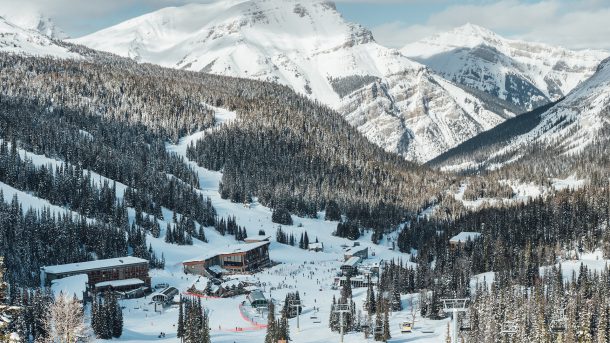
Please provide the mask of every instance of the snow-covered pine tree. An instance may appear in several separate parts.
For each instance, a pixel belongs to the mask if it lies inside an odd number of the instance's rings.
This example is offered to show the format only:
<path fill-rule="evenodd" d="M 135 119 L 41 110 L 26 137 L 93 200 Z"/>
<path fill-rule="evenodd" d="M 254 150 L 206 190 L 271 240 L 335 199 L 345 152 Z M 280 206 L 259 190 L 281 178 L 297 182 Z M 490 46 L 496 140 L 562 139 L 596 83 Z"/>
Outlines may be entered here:
<path fill-rule="evenodd" d="M 4 342 L 9 341 L 11 334 L 8 329 L 13 319 L 17 314 L 18 308 L 8 304 L 8 285 L 4 279 L 5 270 L 4 263 L 4 258 L 0 255 L 0 341 Z"/>
<path fill-rule="evenodd" d="M 277 341 L 277 332 L 275 316 L 275 306 L 272 300 L 269 303 L 267 329 L 264 343 L 276 343 Z"/>
<path fill-rule="evenodd" d="M 333 297 L 329 319 L 329 327 L 331 331 L 338 332 L 340 329 L 340 321 L 339 314 L 335 312 L 334 312 L 337 302 L 335 297 L 333 294 Z"/>
<path fill-rule="evenodd" d="M 346 303 L 352 299 L 351 275 L 347 273 L 344 285 L 342 286 L 341 293 L 341 302 Z"/>
<path fill-rule="evenodd" d="M 384 333 L 383 329 L 384 321 L 384 314 L 385 310 L 383 302 L 379 301 L 378 300 L 378 305 L 377 312 L 375 317 L 374 336 L 375 341 L 384 341 Z"/>
<path fill-rule="evenodd" d="M 180 297 L 179 306 L 179 310 L 177 328 L 177 337 L 179 338 L 183 338 L 184 336 L 184 300 L 181 295 Z"/>
<path fill-rule="evenodd" d="M 374 289 L 372 284 L 370 274 L 367 278 L 368 282 L 367 292 L 365 305 L 366 307 L 367 312 L 370 318 L 376 311 L 376 302 Z"/>
<path fill-rule="evenodd" d="M 386 342 L 391 338 L 390 329 L 390 323 L 389 318 L 390 306 L 387 302 L 387 300 L 386 300 L 383 307 L 384 307 L 383 326 L 383 331 L 382 338 L 384 342 Z"/>
<path fill-rule="evenodd" d="M 203 312 L 202 323 L 200 335 L 200 342 L 203 343 L 211 343 L 210 330 L 209 322 L 209 318 L 207 313 Z"/>
<path fill-rule="evenodd" d="M 123 330 L 123 316 L 122 309 L 115 295 L 113 293 L 111 297 L 111 301 L 108 307 L 111 307 L 112 317 L 112 335 L 115 339 L 121 337 Z"/>
<path fill-rule="evenodd" d="M 49 307 L 46 318 L 47 338 L 53 342 L 73 342 L 82 339 L 86 339 L 86 327 L 84 322 L 84 318 L 82 306 L 75 298 L 60 294 L 56 298 L 54 303 Z"/>
<path fill-rule="evenodd" d="M 338 205 L 335 200 L 331 200 L 327 202 L 325 210 L 325 220 L 332 221 L 337 221 L 341 220 L 341 214 L 340 209 Z"/>
<path fill-rule="evenodd" d="M 394 276 L 393 281 L 391 300 L 391 307 L 392 311 L 401 311 L 402 309 L 401 297 L 399 285 L 399 278 Z"/>

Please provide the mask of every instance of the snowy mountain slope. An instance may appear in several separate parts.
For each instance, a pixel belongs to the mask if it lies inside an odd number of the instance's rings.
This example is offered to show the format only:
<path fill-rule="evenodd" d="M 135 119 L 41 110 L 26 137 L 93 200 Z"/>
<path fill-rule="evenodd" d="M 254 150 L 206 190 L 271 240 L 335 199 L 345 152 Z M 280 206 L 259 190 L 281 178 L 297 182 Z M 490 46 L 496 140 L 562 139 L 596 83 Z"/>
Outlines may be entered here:
<path fill-rule="evenodd" d="M 488 140 L 481 144 L 466 142 L 455 148 L 456 153 L 452 155 L 451 151 L 434 161 L 435 165 L 445 165 L 445 168 L 460 169 L 459 166 L 450 166 L 460 161 L 461 167 L 495 169 L 507 163 L 514 162 L 522 158 L 525 152 L 534 150 L 543 151 L 553 151 L 564 156 L 575 155 L 587 151 L 587 147 L 593 144 L 604 145 L 608 138 L 604 133 L 610 126 L 610 58 L 602 62 L 593 76 L 575 88 L 562 100 L 546 109 L 541 113 L 534 112 L 516 117 L 505 123 L 510 124 L 512 128 L 527 128 L 524 133 L 514 129 L 518 134 L 507 135 L 494 131 L 501 128 L 504 124 L 492 130 L 488 133 L 498 136 L 497 140 Z M 460 149 L 463 145 L 468 147 Z"/>
<path fill-rule="evenodd" d="M 11 22 L 0 16 L 0 52 L 5 52 L 37 56 L 48 56 L 60 58 L 71 58 L 76 59 L 81 57 L 77 54 L 69 51 L 69 49 L 57 43 L 47 36 L 35 30 L 26 29 Z"/>
<path fill-rule="evenodd" d="M 406 73 L 389 76 L 371 85 L 358 90 L 345 98 L 339 112 L 346 113 L 346 119 L 364 133 L 367 138 L 387 150 L 395 152 L 413 161 L 426 161 L 440 154 L 467 139 L 492 128 L 512 116 L 513 112 L 495 113 L 487 104 L 440 77 L 431 74 L 422 70 L 406 75 Z"/>
<path fill-rule="evenodd" d="M 417 161 L 425 161 L 452 146 L 514 115 L 512 111 L 490 106 L 490 110 L 484 110 L 485 104 L 475 96 L 433 76 L 426 67 L 407 58 L 398 51 L 386 48 L 376 43 L 371 32 L 356 24 L 345 22 L 332 3 L 326 1 L 232 0 L 167 8 L 135 18 L 70 42 L 169 67 L 278 82 L 338 110 L 370 139 L 385 148 Z"/>
<path fill-rule="evenodd" d="M 304 305 L 303 314 L 300 318 L 300 330 L 296 329 L 296 318 L 289 320 L 295 342 L 320 343 L 338 339 L 338 333 L 332 332 L 327 325 L 333 297 L 339 297 L 340 291 L 333 286 L 336 274 L 343 262 L 343 245 L 352 245 L 353 241 L 331 235 L 339 222 L 313 218 L 294 217 L 295 225 L 281 227 L 286 232 L 298 235 L 305 231 L 314 239 L 324 243 L 324 252 L 312 252 L 276 242 L 273 238 L 270 247 L 270 258 L 279 264 L 253 275 L 238 275 L 231 277 L 227 284 L 245 281 L 260 285 L 266 294 L 280 304 L 287 292 L 300 291 Z M 164 269 L 151 269 L 152 284 L 165 283 L 177 287 L 183 295 L 193 286 L 203 289 L 208 281 L 205 277 L 184 274 L 181 262 L 236 243 L 232 235 L 222 235 L 212 228 L 206 228 L 207 243 L 194 239 L 193 245 L 179 245 L 167 243 L 164 239 L 166 227 L 173 225 L 173 212 L 163 207 L 163 218 L 157 219 L 162 230 L 159 239 L 146 233 L 146 240 L 156 252 L 163 255 L 166 261 Z M 194 162 L 186 159 L 186 146 L 206 134 L 205 130 L 183 138 L 175 145 L 167 144 L 167 150 L 185 156 L 185 162 L 195 167 L 200 178 L 200 187 L 197 191 L 210 198 L 220 217 L 235 216 L 239 225 L 246 227 L 250 235 L 255 235 L 260 228 L 272 237 L 279 226 L 271 221 L 272 210 L 256 202 L 249 207 L 221 198 L 217 188 L 223 174 L 200 167 Z M 149 298 L 121 300 L 121 305 L 125 307 L 124 315 L 125 321 L 123 335 L 116 340 L 123 342 L 148 342 L 155 340 L 166 342 L 179 342 L 174 333 L 178 314 L 177 307 L 169 307 L 158 313 L 154 313 L 154 305 Z M 213 342 L 258 342 L 264 340 L 265 329 L 254 327 L 245 319 L 240 310 L 240 305 L 246 296 L 225 299 L 202 299 L 202 303 L 210 313 L 211 334 Z M 368 247 L 372 256 L 362 264 L 371 264 L 400 258 L 407 260 L 409 255 L 390 249 L 391 242 L 383 240 L 380 245 L 372 244 L 369 232 L 357 240 L 362 247 Z M 423 339 L 427 342 L 443 342 L 447 320 L 431 320 L 418 317 L 418 327 L 423 329 L 409 334 L 410 338 Z M 39 210 L 49 207 L 54 214 L 64 214 L 62 207 L 52 205 L 47 201 L 17 190 L 0 182 L 0 188 L 4 193 L 4 201 L 9 202 L 14 193 L 24 205 Z M 390 313 L 392 336 L 401 337 L 399 324 L 410 317 L 410 295 L 403 295 L 404 311 Z M 59 166 L 64 162 L 18 148 L 19 156 L 31 158 L 36 166 L 48 165 Z M 236 113 L 214 107 L 217 125 L 236 119 Z M 361 309 L 367 288 L 358 288 L 354 291 L 354 299 Z M 362 332 L 346 333 L 345 342 L 362 342 Z M 136 216 L 136 209 L 129 207 L 129 222 L 134 223 Z M 251 319 L 265 324 L 265 319 L 258 316 Z M 156 338 L 160 331 L 167 332 L 167 337 Z M 320 318 L 319 323 L 312 319 L 314 315 Z M 320 213 L 318 218 L 323 218 L 324 214 Z M 418 294 L 413 295 L 416 302 Z"/>
<path fill-rule="evenodd" d="M 38 11 L 31 11 L 14 8 L 4 7 L 0 9 L 0 16 L 24 29 L 36 31 L 50 38 L 60 40 L 67 39 L 68 35 L 60 28 L 56 24 L 53 19 Z"/>
<path fill-rule="evenodd" d="M 609 52 L 592 50 L 574 51 L 542 44 L 506 39 L 484 28 L 469 23 L 453 30 L 430 37 L 408 45 L 401 49 L 402 53 L 428 66 L 447 79 L 484 92 L 511 102 L 524 110 L 531 110 L 539 106 L 562 97 L 593 74 L 600 61 L 609 56 Z"/>

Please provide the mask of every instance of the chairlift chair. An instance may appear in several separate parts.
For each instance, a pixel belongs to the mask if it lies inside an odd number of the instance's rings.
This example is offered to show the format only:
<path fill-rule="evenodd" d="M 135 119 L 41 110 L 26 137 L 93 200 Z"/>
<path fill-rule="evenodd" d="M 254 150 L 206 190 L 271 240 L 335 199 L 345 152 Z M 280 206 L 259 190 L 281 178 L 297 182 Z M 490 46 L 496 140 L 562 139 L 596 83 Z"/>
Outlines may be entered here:
<path fill-rule="evenodd" d="M 565 319 L 555 319 L 551 321 L 550 328 L 551 333 L 562 333 L 566 331 L 566 324 Z"/>
<path fill-rule="evenodd" d="M 517 333 L 517 325 L 515 321 L 511 320 L 506 320 L 502 325 L 502 329 L 500 333 L 502 334 L 509 335 L 513 335 Z"/>
<path fill-rule="evenodd" d="M 550 323 L 549 328 L 551 333 L 561 333 L 566 331 L 567 324 L 566 322 L 565 309 L 561 309 L 561 312 L 552 316 L 552 319 Z"/>
<path fill-rule="evenodd" d="M 411 333 L 413 329 L 413 323 L 408 321 L 404 321 L 406 322 L 402 322 L 400 326 L 401 332 L 402 333 Z"/>
<path fill-rule="evenodd" d="M 463 317 L 461 323 L 459 330 L 462 331 L 468 332 L 472 330 L 470 314 L 466 312 Z"/>

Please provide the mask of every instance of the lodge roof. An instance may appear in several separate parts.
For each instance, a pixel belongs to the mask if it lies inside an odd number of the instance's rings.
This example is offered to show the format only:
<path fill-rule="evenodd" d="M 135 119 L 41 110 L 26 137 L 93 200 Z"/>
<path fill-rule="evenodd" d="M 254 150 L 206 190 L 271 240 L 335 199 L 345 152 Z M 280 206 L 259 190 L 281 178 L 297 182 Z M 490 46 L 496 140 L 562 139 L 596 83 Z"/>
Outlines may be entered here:
<path fill-rule="evenodd" d="M 107 259 L 67 264 L 41 267 L 41 270 L 49 274 L 59 274 L 92 271 L 90 270 L 107 269 L 117 267 L 121 267 L 145 263 L 148 264 L 147 260 L 131 256 L 117 258 Z"/>

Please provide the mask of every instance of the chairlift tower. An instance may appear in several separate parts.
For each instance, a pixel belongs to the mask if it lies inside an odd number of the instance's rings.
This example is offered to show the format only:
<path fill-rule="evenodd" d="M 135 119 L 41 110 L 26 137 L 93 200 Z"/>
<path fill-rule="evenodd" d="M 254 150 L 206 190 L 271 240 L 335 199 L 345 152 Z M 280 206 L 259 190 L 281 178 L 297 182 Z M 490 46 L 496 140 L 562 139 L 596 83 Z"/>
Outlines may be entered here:
<path fill-rule="evenodd" d="M 374 338 L 379 335 L 379 336 L 383 336 L 385 327 L 384 328 L 385 323 L 381 323 L 383 324 L 380 326 L 375 326 L 374 330 L 373 335 Z M 384 342 L 387 342 L 385 339 Z"/>
<path fill-rule="evenodd" d="M 297 330 L 300 331 L 300 325 L 299 320 L 300 314 L 300 310 L 302 306 L 300 300 L 299 300 L 294 299 L 289 301 L 289 306 L 292 310 L 292 308 L 296 308 L 297 320 Z"/>
<path fill-rule="evenodd" d="M 452 343 L 458 343 L 458 314 L 461 312 L 465 313 L 469 310 L 467 306 L 470 299 L 468 298 L 460 298 L 458 299 L 441 299 L 443 303 L 443 312 L 452 314 Z"/>
<path fill-rule="evenodd" d="M 506 320 L 502 325 L 502 329 L 500 332 L 501 335 L 505 335 L 509 338 L 509 342 L 512 342 L 512 338 L 517 332 L 517 323 L 513 320 Z"/>
<path fill-rule="evenodd" d="M 340 316 L 340 329 L 341 337 L 340 342 L 343 343 L 344 335 L 344 315 L 347 313 L 351 313 L 351 305 L 349 304 L 345 304 L 339 303 L 334 305 L 332 313 L 338 313 Z"/>

